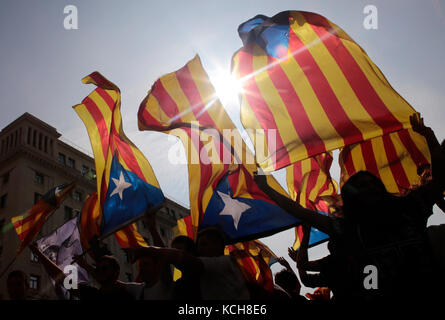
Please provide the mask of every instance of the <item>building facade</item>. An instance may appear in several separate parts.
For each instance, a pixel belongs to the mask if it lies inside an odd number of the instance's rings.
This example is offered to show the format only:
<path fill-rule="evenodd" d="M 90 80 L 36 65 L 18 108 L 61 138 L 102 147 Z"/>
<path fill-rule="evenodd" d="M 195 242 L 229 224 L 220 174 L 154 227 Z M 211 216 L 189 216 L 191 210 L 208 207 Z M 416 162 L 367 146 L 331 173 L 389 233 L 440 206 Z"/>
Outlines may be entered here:
<path fill-rule="evenodd" d="M 69 220 L 76 216 L 80 216 L 83 204 L 87 196 L 96 190 L 94 159 L 70 144 L 61 140 L 61 134 L 53 127 L 28 113 L 25 113 L 0 131 L 0 226 L 3 230 L 0 234 L 0 270 L 3 271 L 15 256 L 20 240 L 10 222 L 12 217 L 22 214 L 30 208 L 48 191 L 54 187 L 65 183 L 76 182 L 76 186 L 71 193 L 55 212 L 48 219 L 37 238 L 48 235 Z M 40 262 L 31 253 L 27 247 L 20 255 L 0 280 L 0 294 L 2 299 L 7 299 L 6 281 L 8 273 L 18 269 L 23 271 L 28 275 L 30 287 L 29 294 L 32 299 L 56 299 L 53 286 Z M 189 214 L 189 210 L 181 205 L 171 200 L 167 199 L 164 206 L 157 212 L 157 219 L 158 231 L 167 245 L 173 237 L 172 227 L 176 224 L 176 220 Z M 136 266 L 129 263 L 124 251 L 120 247 L 113 235 L 104 241 L 110 250 L 120 261 L 121 270 L 120 279 L 124 281 L 135 281 L 137 274 Z M 148 244 L 152 244 L 152 236 L 142 221 L 137 221 L 137 228 Z"/>

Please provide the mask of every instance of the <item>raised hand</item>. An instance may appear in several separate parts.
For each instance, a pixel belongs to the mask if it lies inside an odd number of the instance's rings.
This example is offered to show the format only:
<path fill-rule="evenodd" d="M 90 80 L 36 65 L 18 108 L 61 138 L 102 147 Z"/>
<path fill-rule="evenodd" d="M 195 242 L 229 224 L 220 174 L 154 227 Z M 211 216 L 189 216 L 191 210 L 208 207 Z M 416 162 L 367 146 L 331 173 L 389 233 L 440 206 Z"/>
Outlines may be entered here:
<path fill-rule="evenodd" d="M 287 260 L 283 257 L 277 257 L 277 262 L 278 262 L 283 266 L 290 269 L 290 266 Z"/>
<path fill-rule="evenodd" d="M 293 249 L 294 248 L 290 247 L 288 249 L 288 254 L 291 259 L 296 262 L 297 258 L 297 256 L 298 252 Z"/>
<path fill-rule="evenodd" d="M 429 128 L 424 125 L 424 121 L 422 117 L 420 117 L 420 113 L 415 113 L 410 116 L 410 121 L 413 131 L 414 131 L 422 135 L 425 135 L 428 129 Z"/>

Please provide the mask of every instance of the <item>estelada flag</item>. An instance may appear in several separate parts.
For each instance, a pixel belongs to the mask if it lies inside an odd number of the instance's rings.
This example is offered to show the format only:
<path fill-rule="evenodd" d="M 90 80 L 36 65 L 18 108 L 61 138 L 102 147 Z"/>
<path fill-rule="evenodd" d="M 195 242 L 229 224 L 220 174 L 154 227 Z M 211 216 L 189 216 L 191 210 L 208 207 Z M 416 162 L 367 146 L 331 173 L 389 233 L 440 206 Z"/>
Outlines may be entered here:
<path fill-rule="evenodd" d="M 339 27 L 324 17 L 314 13 L 299 11 L 284 11 L 272 17 L 258 15 L 240 25 L 238 31 L 244 46 L 234 54 L 232 61 L 232 73 L 239 81 L 242 88 L 241 97 L 241 121 L 253 140 L 264 139 L 265 150 L 258 147 L 255 151 L 258 164 L 266 171 L 274 171 L 293 163 L 321 153 L 363 141 L 395 131 L 410 127 L 409 116 L 415 111 L 391 86 L 385 77 L 360 46 Z M 264 136 L 255 133 L 259 130 L 264 130 Z"/>
<path fill-rule="evenodd" d="M 231 243 L 253 239 L 272 234 L 299 224 L 300 220 L 284 211 L 259 189 L 252 176 L 257 169 L 254 158 L 243 141 L 240 134 L 221 104 L 198 56 L 196 56 L 181 69 L 163 76 L 154 83 L 146 98 L 142 101 L 138 114 L 139 129 L 160 131 L 175 135 L 180 138 L 185 148 L 188 164 L 191 217 L 178 222 L 178 229 L 195 239 L 198 228 L 216 225 L 220 226 Z M 268 175 L 267 179 L 270 186 L 282 194 L 288 196 L 272 175 Z"/>
<path fill-rule="evenodd" d="M 142 153 L 126 136 L 123 130 L 122 118 L 120 111 L 121 101 L 119 88 L 97 72 L 94 72 L 81 81 L 94 84 L 98 87 L 84 99 L 82 103 L 73 107 L 86 126 L 89 136 L 94 155 L 97 178 L 97 189 L 99 206 L 101 215 L 101 235 L 119 230 L 144 213 L 146 209 L 158 206 L 164 201 L 164 197 L 154 173 L 149 163 Z"/>
<path fill-rule="evenodd" d="M 102 215 L 101 217 L 97 199 L 97 193 L 95 192 L 87 196 L 82 209 L 80 220 L 80 237 L 83 249 L 87 251 L 90 247 L 90 241 L 94 238 L 99 238 L 101 233 L 100 230 Z M 123 248 L 142 246 L 147 246 L 147 243 L 137 230 L 136 224 L 134 223 L 119 230 L 114 234 L 120 246 Z M 94 257 L 91 251 L 88 251 L 91 257 Z"/>
<path fill-rule="evenodd" d="M 21 241 L 21 243 L 18 249 L 17 254 L 18 254 L 31 243 L 39 232 L 49 216 L 54 212 L 65 199 L 67 195 L 71 192 L 75 185 L 75 183 L 65 184 L 55 187 L 50 190 L 31 208 L 27 212 L 21 215 L 10 218 L 13 226 Z"/>

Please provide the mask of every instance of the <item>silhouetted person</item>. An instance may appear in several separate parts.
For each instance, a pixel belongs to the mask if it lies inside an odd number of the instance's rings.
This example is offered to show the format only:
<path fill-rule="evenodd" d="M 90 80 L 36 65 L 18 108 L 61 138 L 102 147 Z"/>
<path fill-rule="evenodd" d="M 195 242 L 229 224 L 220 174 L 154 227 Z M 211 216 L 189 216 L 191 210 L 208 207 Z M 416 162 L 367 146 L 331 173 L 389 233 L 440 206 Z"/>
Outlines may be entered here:
<path fill-rule="evenodd" d="M 432 215 L 432 208 L 445 190 L 445 156 L 432 130 L 424 126 L 423 120 L 415 113 L 410 118 L 413 130 L 426 138 L 432 159 L 432 179 L 426 184 L 402 197 L 396 197 L 387 192 L 383 182 L 370 173 L 363 171 L 352 176 L 341 189 L 343 204 L 342 210 L 344 218 L 329 217 L 304 208 L 298 204 L 269 187 L 264 176 L 255 175 L 255 179 L 262 190 L 284 209 L 298 218 L 330 236 L 331 254 L 337 257 L 346 257 L 342 260 L 346 268 L 350 269 L 350 288 L 347 298 L 363 301 L 401 298 L 405 299 L 421 296 L 420 292 L 429 292 L 436 288 L 435 283 L 438 279 L 426 234 L 427 219 Z M 378 289 L 367 289 L 364 285 L 364 268 L 370 264 L 378 268 Z"/>
<path fill-rule="evenodd" d="M 201 300 L 200 283 L 200 276 L 194 273 L 188 272 L 186 271 L 181 273 L 181 278 L 176 281 L 174 285 L 174 290 L 173 299 L 178 300 Z M 171 243 L 171 247 L 176 249 L 181 250 L 195 256 L 197 255 L 196 245 L 192 239 L 186 236 L 181 235 L 174 238 Z"/>

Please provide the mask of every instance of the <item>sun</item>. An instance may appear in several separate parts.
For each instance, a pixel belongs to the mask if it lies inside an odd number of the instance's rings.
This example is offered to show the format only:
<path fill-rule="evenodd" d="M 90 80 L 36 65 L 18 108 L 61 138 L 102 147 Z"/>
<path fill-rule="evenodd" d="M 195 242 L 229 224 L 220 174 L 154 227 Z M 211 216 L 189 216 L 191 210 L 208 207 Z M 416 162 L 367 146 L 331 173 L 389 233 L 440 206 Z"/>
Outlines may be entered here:
<path fill-rule="evenodd" d="M 238 101 L 238 96 L 242 91 L 241 82 L 228 72 L 222 70 L 218 70 L 212 78 L 212 83 L 214 86 L 217 95 L 220 100 L 223 104 L 230 104 Z"/>

